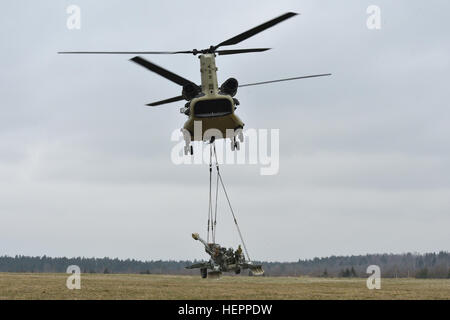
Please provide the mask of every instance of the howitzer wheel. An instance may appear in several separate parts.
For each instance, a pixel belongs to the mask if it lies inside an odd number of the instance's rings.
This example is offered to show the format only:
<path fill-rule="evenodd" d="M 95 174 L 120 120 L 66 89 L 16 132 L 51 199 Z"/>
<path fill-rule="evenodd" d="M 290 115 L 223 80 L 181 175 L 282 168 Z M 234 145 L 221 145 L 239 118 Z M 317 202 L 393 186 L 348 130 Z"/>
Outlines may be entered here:
<path fill-rule="evenodd" d="M 201 278 L 205 279 L 206 277 L 207 279 L 208 271 L 207 273 L 207 268 L 201 268 L 200 270 Z"/>

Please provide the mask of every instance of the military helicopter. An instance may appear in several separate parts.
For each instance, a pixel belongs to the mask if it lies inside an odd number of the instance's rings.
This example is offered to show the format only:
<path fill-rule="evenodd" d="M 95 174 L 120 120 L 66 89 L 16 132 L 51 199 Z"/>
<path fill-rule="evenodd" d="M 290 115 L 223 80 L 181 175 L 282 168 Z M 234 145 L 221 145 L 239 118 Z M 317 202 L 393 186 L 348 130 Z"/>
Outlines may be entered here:
<path fill-rule="evenodd" d="M 200 268 L 201 278 L 219 278 L 222 272 L 233 272 L 238 275 L 242 270 L 249 269 L 253 275 L 260 276 L 264 274 L 264 272 L 261 265 L 256 265 L 246 261 L 240 245 L 236 251 L 222 247 L 216 243 L 208 243 L 200 237 L 198 233 L 193 233 L 192 235 L 193 239 L 201 242 L 204 246 L 206 252 L 210 255 L 211 259 L 207 262 L 197 263 L 186 267 L 186 269 L 193 269 Z"/>
<path fill-rule="evenodd" d="M 58 52 L 62 54 L 191 54 L 195 55 L 199 54 L 201 78 L 201 85 L 180 76 L 153 63 L 139 56 L 134 57 L 130 60 L 155 73 L 181 86 L 182 90 L 181 95 L 147 104 L 147 106 L 156 106 L 185 100 L 189 101 L 179 110 L 189 118 L 181 129 L 185 142 L 184 153 L 193 155 L 192 141 L 211 141 L 222 138 L 230 138 L 232 151 L 240 149 L 239 141 L 243 142 L 242 130 L 245 125 L 235 113 L 236 106 L 240 104 L 235 97 L 238 88 L 299 79 L 327 76 L 331 73 L 295 77 L 268 81 L 244 84 L 239 85 L 238 81 L 234 78 L 228 78 L 219 88 L 217 77 L 217 69 L 215 61 L 216 56 L 266 51 L 271 48 L 260 48 L 217 50 L 221 47 L 237 44 L 279 23 L 297 15 L 293 12 L 289 12 L 235 36 L 216 45 L 211 45 L 208 49 L 181 51 L 85 51 Z M 201 125 L 200 130 L 196 130 L 196 123 Z"/>

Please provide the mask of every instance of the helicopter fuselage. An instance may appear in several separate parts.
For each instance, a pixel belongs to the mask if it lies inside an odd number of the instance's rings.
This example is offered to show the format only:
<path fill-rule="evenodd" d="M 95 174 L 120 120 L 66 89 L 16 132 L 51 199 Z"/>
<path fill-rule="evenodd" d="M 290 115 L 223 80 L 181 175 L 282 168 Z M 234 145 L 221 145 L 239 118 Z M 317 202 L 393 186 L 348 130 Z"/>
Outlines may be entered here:
<path fill-rule="evenodd" d="M 189 103 L 189 112 L 185 112 L 189 118 L 185 123 L 183 129 L 187 130 L 191 135 L 190 140 L 199 141 L 208 140 L 216 129 L 215 138 L 234 138 L 229 136 L 229 132 L 244 128 L 244 124 L 235 113 L 236 105 L 235 99 L 229 94 L 220 91 L 217 79 L 217 68 L 215 62 L 215 54 L 203 54 L 199 56 L 200 61 L 201 83 L 201 93 L 194 98 Z"/>

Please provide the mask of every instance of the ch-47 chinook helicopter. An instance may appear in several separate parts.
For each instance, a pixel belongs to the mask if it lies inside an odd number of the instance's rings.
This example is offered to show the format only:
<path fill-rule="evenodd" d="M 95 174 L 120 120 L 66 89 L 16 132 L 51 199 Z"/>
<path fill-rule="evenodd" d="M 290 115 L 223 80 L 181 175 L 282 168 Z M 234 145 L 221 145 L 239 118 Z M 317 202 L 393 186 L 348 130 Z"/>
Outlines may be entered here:
<path fill-rule="evenodd" d="M 201 82 L 200 86 L 193 82 L 161 67 L 141 57 L 137 56 L 130 60 L 155 73 L 181 86 L 182 90 L 181 95 L 167 99 L 147 104 L 149 106 L 155 106 L 185 100 L 189 101 L 179 111 L 189 117 L 182 130 L 186 145 L 184 149 L 185 154 L 193 154 L 193 148 L 190 141 L 202 141 L 213 140 L 217 138 L 231 138 L 231 150 L 239 150 L 239 142 L 236 138 L 243 142 L 242 131 L 244 124 L 235 113 L 236 106 L 240 103 L 235 97 L 238 87 L 252 86 L 283 81 L 325 76 L 332 74 L 319 74 L 252 83 L 240 85 L 235 78 L 228 78 L 219 88 L 217 77 L 217 69 L 215 61 L 216 55 L 226 55 L 266 51 L 271 48 L 261 48 L 217 50 L 221 47 L 237 44 L 275 25 L 298 14 L 289 12 L 235 36 L 216 45 L 211 45 L 208 49 L 183 51 L 116 51 L 112 52 L 104 51 L 82 51 L 60 52 L 66 54 L 188 54 L 199 55 L 200 62 Z M 221 133 L 212 136 L 204 135 L 209 129 L 213 129 Z M 194 126 L 196 122 L 201 124 L 201 131 L 197 133 Z M 229 135 L 230 131 L 234 134 Z"/>

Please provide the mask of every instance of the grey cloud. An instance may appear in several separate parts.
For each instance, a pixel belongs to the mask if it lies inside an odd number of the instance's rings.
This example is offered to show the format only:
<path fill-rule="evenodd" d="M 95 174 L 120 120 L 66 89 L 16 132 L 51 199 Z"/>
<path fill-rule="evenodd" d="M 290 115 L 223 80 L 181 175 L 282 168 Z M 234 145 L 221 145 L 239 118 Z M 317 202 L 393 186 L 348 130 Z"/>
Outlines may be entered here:
<path fill-rule="evenodd" d="M 256 36 L 237 47 L 274 47 L 266 53 L 217 58 L 220 82 L 233 75 L 242 83 L 332 71 L 334 76 L 258 87 L 243 88 L 237 93 L 241 104 L 237 111 L 248 128 L 280 128 L 280 173 L 275 176 L 259 176 L 259 166 L 223 166 L 223 174 L 253 257 L 257 259 L 286 260 L 334 254 L 448 250 L 450 143 L 448 74 L 450 67 L 449 21 L 446 16 L 450 7 L 446 1 L 433 1 L 425 7 L 420 1 L 378 1 L 382 15 L 382 30 L 373 32 L 366 28 L 366 9 L 371 1 L 350 1 L 344 5 L 337 1 L 227 2 L 228 11 L 219 0 L 202 9 L 190 2 L 135 1 L 133 6 L 120 1 L 80 1 L 76 3 L 82 10 L 82 28 L 78 31 L 66 30 L 66 2 L 4 2 L 1 13 L 0 90 L 0 238 L 5 254 L 113 256 L 147 259 L 170 258 L 177 259 L 202 258 L 202 252 L 188 237 L 192 231 L 204 232 L 207 214 L 207 166 L 175 166 L 170 160 L 172 131 L 182 126 L 185 119 L 178 111 L 178 104 L 151 109 L 144 107 L 146 103 L 180 94 L 180 87 L 128 61 L 129 56 L 62 56 L 55 53 L 61 50 L 182 50 L 207 47 L 286 11 L 299 11 L 301 15 Z M 188 56 L 150 56 L 150 60 L 195 81 L 199 81 L 198 58 Z M 238 240 L 225 203 L 221 202 L 221 229 L 217 232 L 221 242 L 233 246 Z M 213 24 L 206 18 L 215 11 Z"/>

